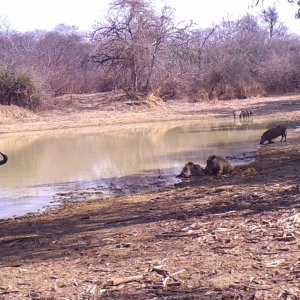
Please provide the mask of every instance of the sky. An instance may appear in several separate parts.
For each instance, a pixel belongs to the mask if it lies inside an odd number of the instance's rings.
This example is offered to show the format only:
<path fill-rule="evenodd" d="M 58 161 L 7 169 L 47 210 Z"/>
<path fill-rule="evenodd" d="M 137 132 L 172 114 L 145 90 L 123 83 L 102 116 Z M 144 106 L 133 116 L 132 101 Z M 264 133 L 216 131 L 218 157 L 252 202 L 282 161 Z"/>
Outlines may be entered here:
<path fill-rule="evenodd" d="M 21 32 L 40 30 L 52 30 L 59 24 L 63 24 L 77 27 L 82 31 L 90 31 L 96 21 L 103 21 L 107 13 L 111 0 L 13 0 L 0 0 L 0 23 L 9 25 L 9 28 Z M 175 9 L 175 20 L 178 22 L 182 21 L 187 22 L 191 20 L 195 22 L 200 28 L 206 28 L 218 23 L 224 18 L 235 19 L 247 13 L 256 13 L 262 9 L 261 3 L 258 7 L 252 7 L 254 0 L 153 0 L 154 7 L 158 10 L 163 4 L 167 4 Z M 290 32 L 295 33 L 300 35 L 300 20 L 293 19 L 296 11 L 296 5 L 289 5 L 286 0 L 264 0 L 264 7 L 276 3 L 281 21 L 288 27 Z"/>

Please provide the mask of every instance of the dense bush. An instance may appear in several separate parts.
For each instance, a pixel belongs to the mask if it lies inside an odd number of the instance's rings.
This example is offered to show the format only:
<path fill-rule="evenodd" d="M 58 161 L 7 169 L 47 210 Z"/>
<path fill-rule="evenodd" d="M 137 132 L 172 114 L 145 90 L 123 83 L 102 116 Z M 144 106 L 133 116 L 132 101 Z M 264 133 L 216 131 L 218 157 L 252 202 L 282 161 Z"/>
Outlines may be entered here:
<path fill-rule="evenodd" d="M 30 74 L 34 74 L 49 95 L 56 96 L 71 93 L 82 93 L 105 92 L 119 89 L 144 93 L 154 93 L 165 100 L 186 98 L 190 101 L 242 99 L 254 96 L 292 92 L 298 89 L 300 84 L 300 36 L 289 34 L 280 24 L 275 8 L 270 11 L 277 19 L 272 21 L 267 17 L 247 15 L 235 21 L 225 20 L 210 28 L 202 29 L 192 26 L 180 27 L 174 23 L 172 10 L 166 8 L 159 14 L 151 8 L 152 1 L 135 1 L 119 0 L 113 2 L 112 10 L 106 23 L 97 22 L 93 28 L 92 34 L 88 36 L 73 27 L 61 25 L 52 31 L 38 31 L 23 33 L 12 31 L 0 31 L 0 58 L 1 64 L 12 67 L 9 69 L 1 68 L 0 103 L 15 104 L 33 109 L 38 105 L 40 98 L 36 82 Z M 17 69 L 30 70 L 29 73 L 11 70 Z"/>
<path fill-rule="evenodd" d="M 172 100 L 178 98 L 179 94 L 180 87 L 180 83 L 176 80 L 175 79 L 171 79 L 171 80 L 164 81 L 161 85 L 158 90 L 158 96 L 164 100 Z"/>
<path fill-rule="evenodd" d="M 6 67 L 2 67 L 0 70 L 0 103 L 6 105 L 15 105 L 33 110 L 40 104 L 40 92 L 33 80 L 29 74 L 23 71 L 18 71 L 12 70 Z"/>

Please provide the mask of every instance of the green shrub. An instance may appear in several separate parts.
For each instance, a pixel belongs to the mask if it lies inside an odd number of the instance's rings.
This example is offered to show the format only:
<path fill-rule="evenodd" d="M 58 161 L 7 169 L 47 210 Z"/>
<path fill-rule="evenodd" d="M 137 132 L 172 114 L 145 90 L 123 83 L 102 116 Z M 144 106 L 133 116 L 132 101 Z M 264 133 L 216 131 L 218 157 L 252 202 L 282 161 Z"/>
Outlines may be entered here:
<path fill-rule="evenodd" d="M 2 67 L 0 70 L 0 104 L 7 105 L 15 105 L 33 110 L 39 106 L 41 98 L 41 94 L 39 90 L 34 82 L 32 78 L 27 72 L 23 71 L 18 71 L 9 69 L 6 67 Z"/>

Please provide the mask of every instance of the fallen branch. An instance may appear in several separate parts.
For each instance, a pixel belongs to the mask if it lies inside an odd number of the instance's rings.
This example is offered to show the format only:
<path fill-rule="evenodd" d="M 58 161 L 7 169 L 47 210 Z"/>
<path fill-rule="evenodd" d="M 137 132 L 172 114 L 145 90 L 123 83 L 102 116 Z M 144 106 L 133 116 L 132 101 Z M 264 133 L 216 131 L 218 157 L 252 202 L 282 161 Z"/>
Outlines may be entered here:
<path fill-rule="evenodd" d="M 105 285 L 106 286 L 115 286 L 119 285 L 123 283 L 126 283 L 135 281 L 139 281 L 144 280 L 144 275 L 134 275 L 136 276 L 122 277 L 118 278 L 114 278 L 108 281 Z"/>
<path fill-rule="evenodd" d="M 187 269 L 182 269 L 182 270 L 175 272 L 170 275 L 170 277 L 174 277 L 174 276 L 187 271 L 185 270 Z"/>
<path fill-rule="evenodd" d="M 189 230 L 187 233 L 183 232 L 166 232 L 159 234 L 156 235 L 156 237 L 160 238 L 164 238 L 185 237 L 191 237 L 196 236 L 203 235 L 203 231 L 202 230 L 198 230 L 194 231 L 195 230 Z"/>
<path fill-rule="evenodd" d="M 156 272 L 156 273 L 164 278 L 163 281 L 163 285 L 164 287 L 169 286 L 177 286 L 181 284 L 176 278 L 173 277 L 176 275 L 182 273 L 186 271 L 185 269 L 175 272 L 171 274 L 166 270 L 161 267 L 163 266 L 152 266 L 154 267 L 150 268 L 149 272 Z M 168 282 L 171 278 L 174 282 L 172 283 L 168 283 Z"/>
<path fill-rule="evenodd" d="M 163 276 L 165 279 L 169 274 L 170 273 L 166 270 L 161 267 L 163 266 L 154 266 L 150 268 L 149 272 L 155 272 L 159 275 Z"/>
<path fill-rule="evenodd" d="M 37 234 L 29 234 L 31 235 L 27 235 L 9 236 L 5 237 L 0 239 L 0 244 L 4 244 L 5 243 L 9 245 L 13 245 L 14 244 L 22 241 L 25 240 L 33 238 L 37 238 L 41 236 Z"/>

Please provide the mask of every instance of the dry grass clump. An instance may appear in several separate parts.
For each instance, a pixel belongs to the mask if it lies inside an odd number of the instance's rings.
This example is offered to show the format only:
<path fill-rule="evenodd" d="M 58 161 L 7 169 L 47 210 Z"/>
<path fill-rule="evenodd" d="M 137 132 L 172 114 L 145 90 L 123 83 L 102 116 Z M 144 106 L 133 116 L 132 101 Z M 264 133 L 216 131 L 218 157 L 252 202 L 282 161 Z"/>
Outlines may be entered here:
<path fill-rule="evenodd" d="M 243 99 L 261 96 L 265 96 L 266 92 L 263 88 L 261 84 L 255 83 L 248 84 L 244 82 L 242 82 L 237 85 L 234 85 L 227 83 L 217 85 L 214 87 L 209 89 L 207 88 L 199 88 L 195 85 L 187 88 L 185 92 L 189 102 L 193 102 L 213 100 L 222 100 Z"/>
<path fill-rule="evenodd" d="M 152 93 L 148 95 L 146 100 L 146 104 L 150 106 L 148 107 L 151 107 L 164 106 L 165 104 L 164 100 L 160 97 L 155 95 Z"/>
<path fill-rule="evenodd" d="M 181 93 L 181 85 L 179 81 L 175 79 L 171 79 L 162 83 L 159 88 L 157 94 L 160 98 L 166 101 L 167 100 L 171 100 L 179 98 L 179 97 Z"/>

